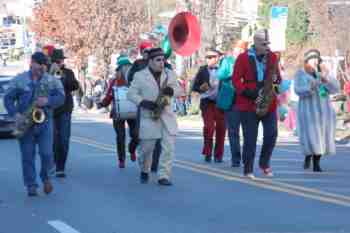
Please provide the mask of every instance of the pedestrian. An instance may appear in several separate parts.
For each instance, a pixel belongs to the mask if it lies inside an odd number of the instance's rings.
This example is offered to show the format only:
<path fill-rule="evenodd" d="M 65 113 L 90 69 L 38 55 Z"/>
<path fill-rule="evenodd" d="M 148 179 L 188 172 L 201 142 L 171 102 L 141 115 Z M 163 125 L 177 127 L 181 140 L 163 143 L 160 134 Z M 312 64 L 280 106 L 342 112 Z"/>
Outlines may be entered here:
<path fill-rule="evenodd" d="M 214 132 L 215 134 L 215 138 L 214 161 L 220 164 L 223 160 L 224 144 L 226 130 L 224 118 L 224 111 L 218 108 L 216 104 L 216 100 L 219 86 L 219 81 L 216 75 L 220 54 L 217 50 L 211 48 L 206 51 L 206 55 L 207 65 L 200 67 L 198 73 L 196 74 L 192 89 L 192 91 L 196 92 L 200 94 L 200 108 L 204 125 L 203 130 L 204 146 L 203 144 L 202 154 L 206 162 L 211 162 L 212 158 L 213 148 L 213 144 Z"/>
<path fill-rule="evenodd" d="M 74 72 L 70 69 L 65 66 L 64 61 L 65 57 L 62 49 L 54 49 L 51 56 L 51 74 L 59 80 L 60 80 L 64 88 L 65 94 L 65 100 L 63 105 L 59 107 L 54 110 L 54 154 L 56 166 L 56 177 L 62 178 L 66 177 L 65 169 L 69 151 L 70 138 L 71 134 L 71 123 L 72 113 L 74 106 L 72 92 L 76 91 L 79 87 L 79 83 L 75 77 Z"/>
<path fill-rule="evenodd" d="M 277 112 L 276 114 L 277 103 L 275 86 L 281 82 L 281 79 L 278 67 L 278 63 L 276 55 L 269 50 L 269 38 L 267 29 L 261 29 L 255 32 L 253 46 L 243 53 L 238 56 L 235 64 L 232 78 L 233 84 L 236 90 L 235 107 L 239 112 L 243 133 L 243 152 L 244 176 L 251 179 L 255 178 L 253 169 L 255 156 L 259 123 L 261 122 L 263 126 L 263 143 L 259 161 L 259 165 L 264 175 L 272 177 L 273 175 L 270 163 L 271 156 L 277 139 Z"/>
<path fill-rule="evenodd" d="M 113 126 L 116 134 L 117 154 L 118 154 L 119 168 L 125 168 L 126 153 L 125 144 L 126 136 L 125 129 L 125 123 L 128 123 L 129 133 L 131 139 L 128 145 L 128 149 L 130 156 L 131 161 L 136 161 L 136 149 L 138 142 L 138 138 L 137 119 L 133 118 L 128 119 L 120 118 L 118 114 L 116 93 L 115 92 L 116 88 L 125 86 L 125 87 L 129 86 L 127 79 L 127 73 L 131 66 L 131 62 L 129 61 L 128 57 L 124 55 L 120 55 L 117 59 L 117 66 L 115 78 L 110 80 L 107 90 L 107 94 L 99 104 L 98 102 L 98 108 L 105 107 L 109 106 L 112 102 L 112 108 L 109 117 L 113 119 Z"/>
<path fill-rule="evenodd" d="M 152 160 L 152 156 L 157 140 L 160 139 L 161 143 L 161 152 L 159 164 L 158 179 L 159 185 L 172 185 L 171 179 L 171 173 L 175 147 L 175 138 L 177 131 L 177 127 L 176 114 L 172 111 L 171 98 L 178 96 L 179 89 L 175 73 L 171 70 L 165 67 L 165 56 L 162 48 L 151 48 L 148 53 L 148 66 L 144 69 L 135 73 L 134 79 L 131 84 L 127 97 L 132 101 L 139 106 L 140 110 L 139 123 L 139 159 L 141 170 L 140 179 L 141 183 L 147 183 L 149 179 L 149 173 L 151 169 Z"/>
<path fill-rule="evenodd" d="M 304 58 L 303 67 L 297 71 L 294 78 L 295 82 L 294 88 L 296 93 L 299 97 L 298 107 L 297 112 L 299 140 L 303 154 L 305 155 L 304 165 L 304 169 L 309 169 L 312 159 L 313 163 L 313 172 L 322 172 L 320 165 L 321 156 L 335 154 L 336 150 L 335 145 L 336 115 L 331 102 L 329 95 L 339 92 L 340 88 L 339 83 L 334 74 L 330 72 L 326 65 L 322 63 L 321 55 L 319 51 L 315 49 L 311 49 L 304 54 Z"/>
<path fill-rule="evenodd" d="M 56 78 L 45 73 L 47 62 L 47 58 L 42 52 L 36 52 L 31 57 L 30 70 L 16 76 L 11 82 L 10 86 L 7 90 L 4 99 L 6 108 L 10 115 L 16 118 L 16 125 L 19 130 L 26 129 L 22 131 L 22 135 L 18 135 L 18 139 L 21 153 L 23 178 L 29 196 L 38 196 L 37 188 L 35 160 L 36 150 L 36 146 L 38 146 L 41 163 L 40 177 L 43 183 L 43 191 L 47 194 L 51 193 L 53 189 L 52 184 L 50 180 L 50 176 L 54 171 L 53 140 L 53 110 L 64 103 L 64 90 L 61 82 Z M 36 116 L 41 123 L 34 123 L 32 113 L 35 107 L 40 116 Z"/>
<path fill-rule="evenodd" d="M 241 162 L 240 129 L 240 125 L 241 125 L 239 112 L 234 105 L 235 91 L 232 84 L 232 75 L 234 66 L 237 56 L 247 50 L 248 42 L 239 39 L 236 43 L 231 53 L 227 55 L 223 58 L 217 71 L 217 76 L 220 81 L 217 99 L 217 107 L 224 111 L 225 117 L 225 121 L 228 132 L 231 154 L 231 167 L 240 167 Z"/>

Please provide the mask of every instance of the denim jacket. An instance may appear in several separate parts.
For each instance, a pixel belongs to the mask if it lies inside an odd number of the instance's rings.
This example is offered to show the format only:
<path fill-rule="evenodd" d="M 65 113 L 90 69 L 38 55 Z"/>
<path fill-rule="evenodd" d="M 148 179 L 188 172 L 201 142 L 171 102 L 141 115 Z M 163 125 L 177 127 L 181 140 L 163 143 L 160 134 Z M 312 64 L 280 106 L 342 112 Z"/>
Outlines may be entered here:
<path fill-rule="evenodd" d="M 42 96 L 48 97 L 48 101 L 47 105 L 43 108 L 48 117 L 52 119 L 53 111 L 54 109 L 60 106 L 64 103 L 65 96 L 64 89 L 62 85 L 61 81 L 56 78 L 45 73 L 39 80 L 35 82 L 32 79 L 31 70 L 23 73 L 19 74 L 11 81 L 10 86 L 7 90 L 5 94 L 4 101 L 5 106 L 10 116 L 15 116 L 16 113 L 23 113 L 27 111 L 34 101 L 37 88 L 41 88 L 45 90 L 44 94 Z"/>

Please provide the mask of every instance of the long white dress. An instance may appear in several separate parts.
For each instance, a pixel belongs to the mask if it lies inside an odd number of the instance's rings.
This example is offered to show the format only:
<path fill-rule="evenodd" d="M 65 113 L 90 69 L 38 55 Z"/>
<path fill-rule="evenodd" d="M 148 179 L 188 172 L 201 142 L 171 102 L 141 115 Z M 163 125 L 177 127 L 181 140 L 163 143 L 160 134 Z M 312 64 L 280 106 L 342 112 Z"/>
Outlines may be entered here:
<path fill-rule="evenodd" d="M 329 95 L 330 94 L 338 93 L 340 88 L 339 83 L 335 77 L 331 75 L 328 77 L 329 82 L 324 85 L 328 91 L 328 95 L 321 97 L 319 93 L 320 86 L 322 85 L 320 80 L 307 73 L 303 70 L 299 70 L 295 75 L 295 79 L 294 88 L 295 92 L 299 97 L 297 116 L 298 123 L 297 124 L 299 135 L 299 139 L 302 151 L 306 155 L 328 155 L 335 154 L 336 150 L 335 145 L 336 115 L 331 103 Z"/>

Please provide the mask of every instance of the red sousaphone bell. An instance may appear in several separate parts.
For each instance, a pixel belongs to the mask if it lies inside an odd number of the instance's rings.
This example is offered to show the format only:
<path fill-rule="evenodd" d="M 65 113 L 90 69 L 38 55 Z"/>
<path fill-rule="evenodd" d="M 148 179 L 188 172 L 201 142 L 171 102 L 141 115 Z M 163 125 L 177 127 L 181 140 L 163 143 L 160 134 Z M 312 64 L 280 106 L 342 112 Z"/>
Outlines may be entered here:
<path fill-rule="evenodd" d="M 200 47 L 201 35 L 200 25 L 196 17 L 189 12 L 181 12 L 174 17 L 171 21 L 169 26 L 168 33 L 172 49 L 179 55 L 184 56 L 189 56 L 193 54 Z"/>

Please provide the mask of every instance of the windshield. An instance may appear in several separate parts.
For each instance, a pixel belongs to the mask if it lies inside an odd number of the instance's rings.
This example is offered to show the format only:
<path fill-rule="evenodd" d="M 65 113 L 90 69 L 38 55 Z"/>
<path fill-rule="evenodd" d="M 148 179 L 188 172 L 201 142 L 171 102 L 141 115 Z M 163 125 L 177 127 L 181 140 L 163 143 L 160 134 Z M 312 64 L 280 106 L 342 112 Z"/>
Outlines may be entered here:
<path fill-rule="evenodd" d="M 8 89 L 9 85 L 9 81 L 0 81 L 0 94 L 4 94 L 7 89 Z"/>

